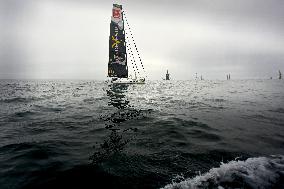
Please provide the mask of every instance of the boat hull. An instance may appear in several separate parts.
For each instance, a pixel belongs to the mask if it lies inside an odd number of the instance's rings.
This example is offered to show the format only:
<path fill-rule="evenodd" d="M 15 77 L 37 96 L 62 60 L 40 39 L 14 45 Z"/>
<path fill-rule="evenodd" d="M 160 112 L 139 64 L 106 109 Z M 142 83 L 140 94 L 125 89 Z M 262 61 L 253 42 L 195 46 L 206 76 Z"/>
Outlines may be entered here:
<path fill-rule="evenodd" d="M 113 78 L 109 80 L 108 79 L 108 83 L 113 84 L 145 84 L 145 79 L 143 78 L 134 79 L 130 78 Z"/>

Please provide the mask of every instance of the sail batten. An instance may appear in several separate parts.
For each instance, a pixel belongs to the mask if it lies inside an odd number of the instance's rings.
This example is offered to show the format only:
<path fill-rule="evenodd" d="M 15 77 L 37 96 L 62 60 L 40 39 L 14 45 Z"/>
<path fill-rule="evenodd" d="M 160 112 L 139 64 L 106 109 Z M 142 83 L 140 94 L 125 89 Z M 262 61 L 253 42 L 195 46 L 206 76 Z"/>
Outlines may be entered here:
<path fill-rule="evenodd" d="M 122 8 L 122 6 L 117 4 L 113 4 L 112 14 L 110 26 L 109 47 L 109 55 L 108 72 L 108 76 L 111 77 L 127 78 L 128 76 L 127 58 L 126 45 L 125 35 L 124 24 Z"/>

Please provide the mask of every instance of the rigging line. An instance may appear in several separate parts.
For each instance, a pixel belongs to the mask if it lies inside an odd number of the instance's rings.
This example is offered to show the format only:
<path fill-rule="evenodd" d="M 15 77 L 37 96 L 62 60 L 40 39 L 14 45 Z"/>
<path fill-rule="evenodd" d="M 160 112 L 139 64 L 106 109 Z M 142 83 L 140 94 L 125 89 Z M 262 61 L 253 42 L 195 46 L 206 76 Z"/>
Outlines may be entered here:
<path fill-rule="evenodd" d="M 124 15 L 125 21 L 128 27 L 130 35 L 131 35 L 133 43 L 134 43 L 136 50 L 137 53 L 140 61 L 140 63 L 143 69 L 145 75 L 147 78 L 147 75 L 145 69 L 143 65 L 142 59 L 141 58 L 137 47 L 133 36 L 132 33 L 131 29 L 128 22 L 126 15 L 126 13 L 124 10 Z"/>
<path fill-rule="evenodd" d="M 138 49 L 133 36 L 131 29 L 127 20 L 126 15 L 125 16 L 125 20 L 128 27 L 129 31 L 130 34 L 134 45 L 139 58 L 142 68 L 144 69 L 142 60 L 139 53 Z"/>
<path fill-rule="evenodd" d="M 129 53 L 128 52 L 130 62 L 133 68 L 135 74 L 136 76 L 137 71 L 139 75 L 140 75 L 135 59 L 135 58 L 132 51 L 130 44 L 129 38 L 127 34 L 127 31 L 125 30 L 126 28 L 124 27 L 124 30 L 126 47 Z M 124 19 L 125 17 L 124 12 L 122 13 L 123 17 Z M 134 65 L 133 63 L 134 61 Z M 136 69 L 134 68 L 136 67 Z M 127 52 L 126 53 L 127 55 Z M 135 67 L 134 66 L 135 64 Z"/>
<path fill-rule="evenodd" d="M 129 52 L 129 58 L 131 65 L 133 68 L 135 74 L 136 74 L 136 70 L 133 63 L 134 58 Z M 130 47 L 127 42 L 126 45 L 127 50 L 131 51 Z M 137 68 L 136 64 L 135 65 Z M 138 70 L 137 69 L 137 71 L 138 71 Z"/>
<path fill-rule="evenodd" d="M 132 49 L 130 45 L 129 37 L 126 35 L 127 44 L 126 42 L 127 47 L 130 51 L 129 55 L 131 56 L 137 71 L 140 76 L 140 73 L 138 67 L 136 63 L 134 54 L 133 53 Z M 127 34 L 127 32 L 124 33 Z M 134 69 L 134 66 L 133 67 Z"/>
<path fill-rule="evenodd" d="M 128 38 L 128 36 L 126 36 L 126 39 L 129 41 L 125 44 L 127 44 L 127 47 L 130 51 L 129 55 L 131 55 L 129 56 L 133 58 L 132 59 L 136 68 L 137 71 L 140 76 L 140 73 L 137 65 L 135 59 L 131 46 L 130 45 L 129 46 L 130 42 Z M 135 73 L 136 73 L 134 66 L 133 66 Z"/>
<path fill-rule="evenodd" d="M 135 47 L 136 48 L 136 52 L 138 57 L 139 57 L 139 59 L 141 59 L 139 56 L 140 56 L 139 53 L 137 53 L 137 47 Z M 139 73 L 140 74 L 137 64 L 135 64 L 137 69 Z M 142 68 L 145 69 L 143 68 L 143 65 L 140 60 L 140 63 Z M 135 58 L 135 56 L 132 50 L 132 55 Z M 144 71 L 144 74 L 146 76 L 145 70 L 143 70 Z M 132 40 L 133 43 L 136 43 Z M 132 49 L 131 47 L 130 48 Z M 135 44 L 134 44 L 135 45 Z"/>

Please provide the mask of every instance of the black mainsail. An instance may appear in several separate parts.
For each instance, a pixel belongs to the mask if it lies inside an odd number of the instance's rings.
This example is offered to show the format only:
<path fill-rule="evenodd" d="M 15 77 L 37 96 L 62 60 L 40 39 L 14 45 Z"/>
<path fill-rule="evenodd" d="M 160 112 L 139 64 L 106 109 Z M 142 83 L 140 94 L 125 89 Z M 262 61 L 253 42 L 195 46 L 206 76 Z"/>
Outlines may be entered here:
<path fill-rule="evenodd" d="M 109 47 L 109 53 L 108 72 L 108 76 L 110 77 L 127 78 L 128 76 L 127 58 L 126 47 L 125 37 L 124 22 L 123 18 L 122 5 L 114 4 L 113 5 L 112 14 L 110 26 Z"/>

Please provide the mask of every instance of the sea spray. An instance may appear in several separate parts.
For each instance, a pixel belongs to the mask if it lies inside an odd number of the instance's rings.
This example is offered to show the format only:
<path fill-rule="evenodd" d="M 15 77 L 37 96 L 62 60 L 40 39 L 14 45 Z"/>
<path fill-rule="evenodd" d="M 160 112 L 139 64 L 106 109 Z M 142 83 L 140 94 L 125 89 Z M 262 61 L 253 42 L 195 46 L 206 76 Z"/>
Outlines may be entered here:
<path fill-rule="evenodd" d="M 185 189 L 208 188 L 251 188 L 256 189 L 263 188 L 282 188 L 283 184 L 280 180 L 284 178 L 284 155 L 277 155 L 279 156 L 261 157 L 253 158 L 249 158 L 245 161 L 238 161 L 234 160 L 227 163 L 221 163 L 220 168 L 214 168 L 210 169 L 208 173 L 191 178 L 185 180 L 178 183 L 174 182 L 165 186 L 164 189 Z"/>

